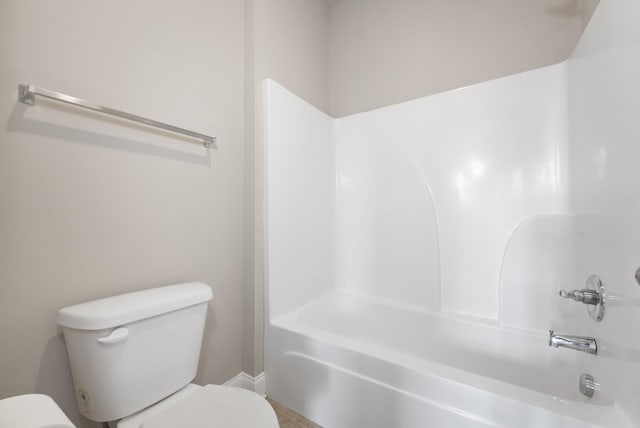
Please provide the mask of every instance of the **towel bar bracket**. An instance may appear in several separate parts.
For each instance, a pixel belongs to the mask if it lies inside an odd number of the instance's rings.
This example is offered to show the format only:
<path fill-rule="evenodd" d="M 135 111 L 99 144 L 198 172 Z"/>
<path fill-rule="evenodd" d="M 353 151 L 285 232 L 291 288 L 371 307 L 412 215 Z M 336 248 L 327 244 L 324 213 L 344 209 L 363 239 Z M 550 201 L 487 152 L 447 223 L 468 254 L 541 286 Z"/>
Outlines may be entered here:
<path fill-rule="evenodd" d="M 35 89 L 33 85 L 19 84 L 19 101 L 25 104 L 34 105 L 35 101 Z"/>

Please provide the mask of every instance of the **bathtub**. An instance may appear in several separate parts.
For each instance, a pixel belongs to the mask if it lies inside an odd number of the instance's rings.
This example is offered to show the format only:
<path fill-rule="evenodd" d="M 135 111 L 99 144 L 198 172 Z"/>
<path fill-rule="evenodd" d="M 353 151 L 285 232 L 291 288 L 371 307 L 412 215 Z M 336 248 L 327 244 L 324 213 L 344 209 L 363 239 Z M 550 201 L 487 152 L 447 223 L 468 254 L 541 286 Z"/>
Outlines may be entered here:
<path fill-rule="evenodd" d="M 580 395 L 577 386 L 581 363 L 592 356 L 570 350 L 549 348 L 547 334 L 510 329 L 476 319 L 431 312 L 356 295 L 333 293 L 269 322 L 266 329 L 265 370 L 267 392 L 270 397 L 327 428 L 508 427 L 528 428 L 583 427 L 622 428 L 631 426 L 616 404 L 607 398 L 604 391 L 597 391 L 591 400 Z"/>

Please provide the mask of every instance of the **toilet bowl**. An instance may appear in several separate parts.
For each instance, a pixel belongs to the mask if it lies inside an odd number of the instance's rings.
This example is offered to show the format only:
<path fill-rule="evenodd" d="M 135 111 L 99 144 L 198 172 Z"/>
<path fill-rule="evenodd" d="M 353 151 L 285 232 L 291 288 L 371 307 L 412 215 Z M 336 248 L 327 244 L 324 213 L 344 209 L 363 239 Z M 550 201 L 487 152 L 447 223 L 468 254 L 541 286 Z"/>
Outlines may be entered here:
<path fill-rule="evenodd" d="M 75 428 L 71 422 L 53 400 L 49 396 L 41 394 L 29 394 L 6 398 L 0 401 L 0 428 Z"/>
<path fill-rule="evenodd" d="M 194 428 L 211 427 L 240 428 L 279 428 L 274 410 L 265 399 L 251 391 L 216 385 L 199 386 L 191 383 L 196 375 L 204 329 L 208 303 L 212 298 L 211 288 L 206 284 L 194 282 L 155 288 L 66 307 L 59 311 L 57 322 L 63 329 L 78 409 L 88 419 L 99 422 L 107 422 L 119 428 Z"/>

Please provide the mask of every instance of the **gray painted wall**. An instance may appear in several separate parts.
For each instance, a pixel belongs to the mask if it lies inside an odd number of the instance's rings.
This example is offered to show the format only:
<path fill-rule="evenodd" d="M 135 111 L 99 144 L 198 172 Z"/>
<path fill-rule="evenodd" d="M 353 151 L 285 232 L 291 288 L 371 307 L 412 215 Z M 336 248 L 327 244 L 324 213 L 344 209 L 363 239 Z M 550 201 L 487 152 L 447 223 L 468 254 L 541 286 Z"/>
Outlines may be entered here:
<path fill-rule="evenodd" d="M 330 113 L 337 117 L 388 105 L 559 62 L 567 58 L 575 46 L 596 5 L 598 0 L 539 0 L 521 1 L 499 0 L 393 0 L 345 0 L 330 8 L 329 26 L 330 42 L 329 53 Z"/>

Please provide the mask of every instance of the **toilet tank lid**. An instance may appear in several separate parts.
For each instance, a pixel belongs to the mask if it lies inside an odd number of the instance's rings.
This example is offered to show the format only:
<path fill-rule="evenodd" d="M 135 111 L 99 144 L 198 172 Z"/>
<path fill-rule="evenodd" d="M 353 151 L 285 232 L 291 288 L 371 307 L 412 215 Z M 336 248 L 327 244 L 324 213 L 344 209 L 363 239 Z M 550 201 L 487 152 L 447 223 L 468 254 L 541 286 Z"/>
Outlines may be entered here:
<path fill-rule="evenodd" d="M 98 330 L 116 327 L 190 306 L 206 302 L 213 297 L 212 289 L 206 284 L 199 282 L 191 282 L 154 288 L 101 299 L 67 307 L 60 310 L 57 317 L 57 324 L 64 327 L 83 330 Z"/>

